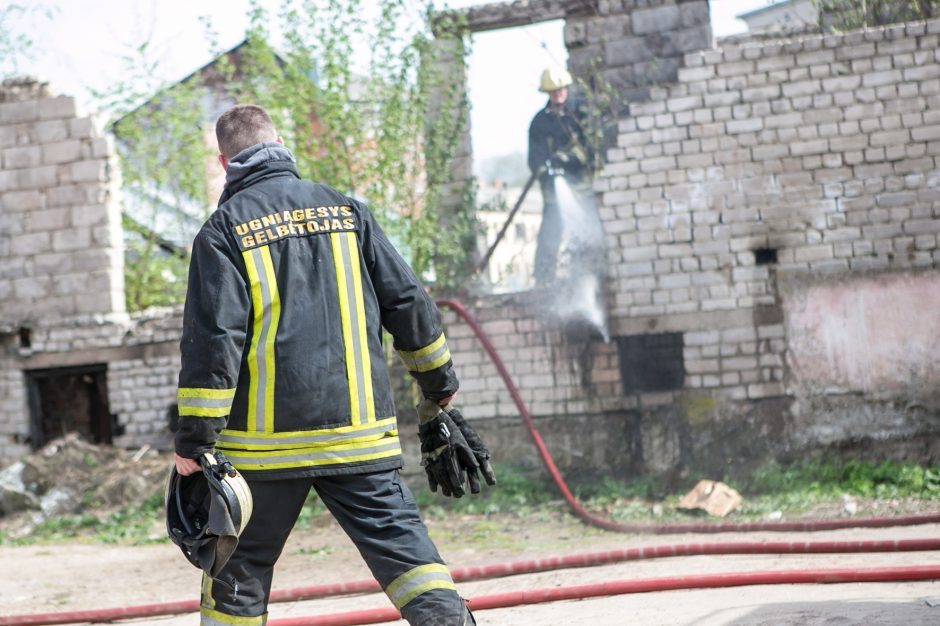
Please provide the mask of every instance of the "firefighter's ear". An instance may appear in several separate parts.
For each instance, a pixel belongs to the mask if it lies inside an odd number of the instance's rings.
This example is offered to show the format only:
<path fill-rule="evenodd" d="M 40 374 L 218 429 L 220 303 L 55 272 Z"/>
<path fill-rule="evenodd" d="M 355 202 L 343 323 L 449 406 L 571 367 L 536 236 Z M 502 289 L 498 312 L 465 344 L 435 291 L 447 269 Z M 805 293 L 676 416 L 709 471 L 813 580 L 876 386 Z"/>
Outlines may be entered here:
<path fill-rule="evenodd" d="M 223 168 L 223 170 L 227 171 L 229 162 L 228 158 L 224 155 L 219 153 L 218 158 L 219 162 Z"/>

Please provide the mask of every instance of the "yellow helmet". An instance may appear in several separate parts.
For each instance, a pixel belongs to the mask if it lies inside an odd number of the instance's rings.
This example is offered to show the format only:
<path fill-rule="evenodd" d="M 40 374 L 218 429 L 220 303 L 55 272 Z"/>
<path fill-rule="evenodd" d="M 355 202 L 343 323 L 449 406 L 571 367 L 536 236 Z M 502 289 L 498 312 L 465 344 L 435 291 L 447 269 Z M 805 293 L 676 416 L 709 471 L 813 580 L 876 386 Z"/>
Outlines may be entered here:
<path fill-rule="evenodd" d="M 545 69 L 541 75 L 540 85 L 539 90 L 543 92 L 551 92 L 571 85 L 573 81 L 570 73 L 564 69 L 556 66 L 552 66 Z"/>
<path fill-rule="evenodd" d="M 220 452 L 204 454 L 199 460 L 203 472 L 182 477 L 172 466 L 168 479 L 165 496 L 168 537 L 176 544 L 191 563 L 214 577 L 222 570 L 236 547 L 240 535 L 247 525 L 252 513 L 253 503 L 250 487 L 241 475 Z"/>

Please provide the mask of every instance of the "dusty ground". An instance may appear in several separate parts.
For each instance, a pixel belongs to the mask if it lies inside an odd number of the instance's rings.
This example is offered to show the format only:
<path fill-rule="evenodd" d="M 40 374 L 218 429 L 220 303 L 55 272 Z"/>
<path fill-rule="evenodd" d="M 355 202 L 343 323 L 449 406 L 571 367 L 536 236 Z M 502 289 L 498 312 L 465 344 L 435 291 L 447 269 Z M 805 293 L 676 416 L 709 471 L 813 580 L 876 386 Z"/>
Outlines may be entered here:
<path fill-rule="evenodd" d="M 931 608 L 924 600 L 940 599 L 940 583 L 932 582 L 762 586 L 659 592 L 533 605 L 477 612 L 478 623 L 490 626 L 567 625 L 814 625 L 833 624 L 902 625 L 940 624 L 940 607 Z M 0 615 L 104 608 L 192 599 L 198 595 L 199 573 L 168 543 L 138 547 L 70 544 L 0 548 Z M 767 533 L 661 536 L 619 535 L 589 528 L 562 512 L 521 518 L 510 516 L 482 517 L 464 516 L 428 521 L 433 535 L 447 561 L 454 567 L 506 562 L 527 558 L 648 545 L 745 540 L 791 540 L 936 538 L 940 532 L 940 525 L 806 533 Z M 657 559 L 581 569 L 572 569 L 460 584 L 465 597 L 620 580 L 738 571 L 919 565 L 940 565 L 940 551 L 854 555 L 708 556 Z M 314 528 L 295 532 L 275 573 L 275 589 L 367 578 L 367 571 L 349 541 L 328 517 L 322 517 Z M 371 594 L 271 606 L 271 619 L 324 614 L 390 606 L 383 595 Z M 193 614 L 125 622 L 161 626 L 195 625 L 197 620 Z M 465 537 L 472 537 L 472 547 L 467 547 Z"/>

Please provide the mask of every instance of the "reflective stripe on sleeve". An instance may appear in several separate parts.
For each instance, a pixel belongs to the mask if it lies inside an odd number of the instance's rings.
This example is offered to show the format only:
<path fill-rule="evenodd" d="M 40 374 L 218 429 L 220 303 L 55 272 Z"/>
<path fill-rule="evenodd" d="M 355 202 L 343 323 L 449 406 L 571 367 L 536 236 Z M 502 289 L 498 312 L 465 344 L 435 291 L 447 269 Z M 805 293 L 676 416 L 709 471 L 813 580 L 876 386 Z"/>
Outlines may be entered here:
<path fill-rule="evenodd" d="M 202 607 L 200 610 L 200 626 L 264 626 L 267 621 L 267 613 L 261 616 L 253 617 L 248 617 L 228 615 L 215 610 Z"/>
<path fill-rule="evenodd" d="M 400 610 L 413 599 L 426 592 L 435 589 L 457 590 L 447 567 L 442 564 L 432 563 L 413 568 L 393 581 L 384 591 L 395 606 Z"/>
<path fill-rule="evenodd" d="M 335 270 L 340 311 L 352 424 L 356 425 L 362 422 L 375 420 L 374 394 L 373 395 L 371 365 L 366 328 L 365 313 L 358 245 L 355 233 L 330 233 Z"/>
<path fill-rule="evenodd" d="M 253 329 L 248 358 L 249 374 L 249 386 L 247 420 L 249 429 L 262 432 L 273 431 L 275 372 L 274 345 L 280 314 L 280 301 L 269 246 L 258 247 L 242 252 L 249 278 L 253 312 Z"/>
<path fill-rule="evenodd" d="M 452 358 L 443 331 L 434 342 L 416 351 L 410 351 L 398 350 L 399 355 L 408 370 L 414 372 L 427 372 L 442 366 Z"/>
<path fill-rule="evenodd" d="M 177 396 L 178 411 L 180 416 L 210 417 L 224 417 L 229 414 L 236 389 L 184 388 L 179 388 Z"/>

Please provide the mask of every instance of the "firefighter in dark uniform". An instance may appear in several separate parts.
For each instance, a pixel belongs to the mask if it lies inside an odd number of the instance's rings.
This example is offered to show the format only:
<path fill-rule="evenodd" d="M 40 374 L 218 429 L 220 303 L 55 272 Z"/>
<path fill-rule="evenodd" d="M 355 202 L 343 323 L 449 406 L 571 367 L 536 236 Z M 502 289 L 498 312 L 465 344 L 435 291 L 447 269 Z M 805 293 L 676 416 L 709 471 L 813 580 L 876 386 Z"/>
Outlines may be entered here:
<path fill-rule="evenodd" d="M 543 199 L 542 220 L 538 235 L 534 267 L 534 276 L 537 284 L 549 284 L 554 278 L 562 236 L 563 223 L 555 187 L 555 176 L 563 175 L 576 194 L 590 194 L 592 153 L 585 131 L 587 114 L 583 102 L 569 97 L 569 86 L 573 83 L 570 73 L 560 68 L 550 67 L 542 72 L 539 90 L 548 94 L 549 101 L 534 117 L 529 128 L 528 166 L 533 174 L 538 176 Z"/>
<path fill-rule="evenodd" d="M 431 485 L 443 487 L 445 495 L 462 495 L 463 470 L 470 474 L 477 459 L 487 466 L 486 482 L 494 482 L 479 437 L 471 455 L 463 437 L 458 457 L 448 457 L 457 439 L 429 440 L 449 430 L 437 427 L 441 419 L 471 440 L 476 436 L 461 417 L 458 430 L 444 408 L 459 389 L 437 308 L 364 205 L 328 187 L 299 179 L 292 154 L 284 147 L 267 112 L 255 105 L 239 105 L 223 113 L 215 126 L 226 180 L 219 206 L 195 237 L 184 313 L 178 398 L 179 426 L 176 437 L 176 469 L 185 476 L 199 470 L 195 458 L 208 451 L 222 452 L 249 482 L 255 511 L 231 558 L 218 575 L 202 578 L 201 625 L 257 626 L 266 623 L 273 568 L 312 487 L 355 544 L 392 602 L 411 624 L 451 626 L 475 623 L 425 528 L 409 489 L 400 481 L 401 448 L 381 336 L 384 326 L 432 409 L 422 419 L 421 439 Z M 431 468 L 444 458 L 461 474 L 450 484 L 446 472 L 431 479 Z"/>

